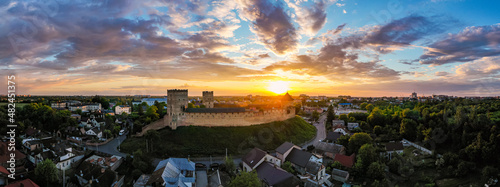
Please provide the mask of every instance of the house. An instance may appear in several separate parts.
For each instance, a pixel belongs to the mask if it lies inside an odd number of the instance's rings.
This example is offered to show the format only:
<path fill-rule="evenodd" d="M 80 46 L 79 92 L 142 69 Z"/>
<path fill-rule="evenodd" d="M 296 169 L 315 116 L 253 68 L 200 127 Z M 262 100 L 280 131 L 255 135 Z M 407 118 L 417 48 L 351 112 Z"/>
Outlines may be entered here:
<path fill-rule="evenodd" d="M 345 154 L 345 148 L 341 145 L 333 143 L 322 142 L 318 142 L 315 147 L 315 152 L 324 156 L 325 157 L 332 159 L 333 159 L 336 154 Z"/>
<path fill-rule="evenodd" d="M 99 165 L 88 162 L 82 162 L 75 170 L 75 176 L 77 179 L 80 186 L 107 186 L 118 187 L 123 185 L 124 176 L 119 176 L 117 172 L 114 171 L 109 168 L 104 168 Z"/>
<path fill-rule="evenodd" d="M 263 181 L 264 185 L 262 186 L 271 187 L 288 187 L 299 186 L 300 181 L 294 177 L 295 176 L 278 167 L 275 167 L 272 163 L 266 162 L 265 162 L 261 164 L 255 169 L 260 180 Z"/>
<path fill-rule="evenodd" d="M 0 165 L 0 186 L 2 186 L 6 185 L 7 181 L 9 177 L 7 177 L 11 174 L 10 173 L 4 166 Z"/>
<path fill-rule="evenodd" d="M 77 114 L 71 114 L 71 117 L 77 119 L 75 120 L 80 121 L 81 119 L 81 115 Z"/>
<path fill-rule="evenodd" d="M 325 140 L 332 143 L 337 143 L 337 139 L 341 137 L 343 134 L 339 132 L 329 132 L 327 135 Z"/>
<path fill-rule="evenodd" d="M 279 168 L 281 165 L 281 160 L 277 158 L 258 148 L 254 148 L 242 158 L 243 166 L 243 170 L 248 172 L 253 170 L 265 161 L 272 163 L 278 166 Z"/>
<path fill-rule="evenodd" d="M 115 114 L 117 115 L 121 115 L 122 113 L 131 114 L 131 107 L 129 106 L 119 105 L 115 107 Z"/>
<path fill-rule="evenodd" d="M 91 136 L 95 136 L 99 138 L 102 138 L 102 134 L 103 134 L 100 128 L 96 127 L 93 128 L 85 132 L 87 136 L 88 135 Z"/>
<path fill-rule="evenodd" d="M 345 126 L 345 121 L 343 120 L 332 120 L 332 124 L 333 128 L 344 128 Z"/>
<path fill-rule="evenodd" d="M 144 187 L 146 186 L 148 182 L 151 177 L 151 175 L 147 174 L 142 174 L 136 181 L 133 186 L 134 187 Z"/>
<path fill-rule="evenodd" d="M 141 103 L 146 102 L 148 106 L 151 106 L 155 104 L 155 102 L 162 103 L 162 102 L 167 103 L 167 99 L 166 97 L 164 98 L 143 98 L 141 99 Z"/>
<path fill-rule="evenodd" d="M 86 159 L 85 162 L 90 162 L 88 163 L 99 165 L 100 167 L 108 169 L 108 168 L 113 171 L 114 171 L 120 166 L 123 161 L 123 158 L 120 156 L 113 155 L 108 157 L 105 157 L 97 155 L 92 155 L 92 156 Z"/>
<path fill-rule="evenodd" d="M 165 160 L 160 161 L 153 173 L 150 179 L 151 183 L 148 180 L 148 185 L 154 186 L 159 185 L 168 187 L 191 186 L 196 186 L 195 179 L 196 179 L 195 172 L 195 163 L 184 158 L 170 158 Z"/>
<path fill-rule="evenodd" d="M 276 155 L 279 160 L 280 158 L 280 161 L 284 161 L 285 159 L 292 150 L 294 148 L 300 149 L 301 148 L 289 142 L 285 142 L 277 148 L 276 149 Z M 283 162 L 280 163 L 283 164 Z"/>
<path fill-rule="evenodd" d="M 13 173 L 14 172 L 9 169 L 14 168 L 15 168 L 15 173 L 14 177 L 18 178 L 21 175 L 23 175 L 27 173 L 26 169 L 24 167 L 26 155 L 22 153 L 18 150 L 16 148 L 16 150 L 12 152 L 8 150 L 8 143 L 6 142 L 0 142 L 0 166 L 7 170 L 11 173 Z M 13 153 L 15 154 L 14 159 L 14 165 L 10 165 L 12 164 L 10 162 L 12 157 L 9 155 Z M 16 167 L 11 167 L 14 166 Z M 3 173 L 6 171 L 2 172 Z"/>
<path fill-rule="evenodd" d="M 354 165 L 355 159 L 355 155 L 354 153 L 350 156 L 348 156 L 340 154 L 336 154 L 334 157 L 334 162 L 336 161 L 340 162 L 340 164 L 346 167 L 350 168 Z"/>
<path fill-rule="evenodd" d="M 343 135 L 349 135 L 349 133 L 348 133 L 342 128 L 336 128 L 336 130 L 335 128 L 333 132 L 337 132 L 342 134 Z"/>
<path fill-rule="evenodd" d="M 315 111 L 319 113 L 322 113 L 324 110 L 322 108 L 318 107 L 304 107 L 304 112 L 308 114 L 310 114 L 314 112 Z"/>
<path fill-rule="evenodd" d="M 348 130 L 352 130 L 359 127 L 359 123 L 348 123 L 347 126 Z"/>
<path fill-rule="evenodd" d="M 390 159 L 392 159 L 392 155 L 393 153 L 402 154 L 404 149 L 404 147 L 402 143 L 400 142 L 389 142 L 385 144 L 386 153 Z"/>
<path fill-rule="evenodd" d="M 321 186 L 331 175 L 326 174 L 324 165 L 322 163 L 323 159 L 316 156 L 311 153 L 294 148 L 286 158 L 286 161 L 289 161 L 295 169 L 299 174 L 299 177 L 307 183 L 305 184 L 310 184 L 314 186 Z"/>
<path fill-rule="evenodd" d="M 38 187 L 40 186 L 36 184 L 36 183 L 29 179 L 23 179 L 25 180 L 17 181 L 15 182 L 5 186 L 6 187 Z"/>
<path fill-rule="evenodd" d="M 337 169 L 333 168 L 335 169 L 332 169 L 332 178 L 337 181 L 342 182 L 346 182 L 348 180 L 349 176 L 349 172 L 343 170 Z"/>

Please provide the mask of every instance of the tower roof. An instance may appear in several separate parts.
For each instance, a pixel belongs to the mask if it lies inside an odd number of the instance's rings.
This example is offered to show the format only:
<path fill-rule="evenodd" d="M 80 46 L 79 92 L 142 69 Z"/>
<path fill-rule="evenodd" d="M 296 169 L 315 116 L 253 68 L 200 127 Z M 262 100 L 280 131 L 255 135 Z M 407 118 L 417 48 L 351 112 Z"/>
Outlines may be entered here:
<path fill-rule="evenodd" d="M 282 101 L 293 101 L 294 100 L 290 95 L 288 92 L 282 97 Z"/>

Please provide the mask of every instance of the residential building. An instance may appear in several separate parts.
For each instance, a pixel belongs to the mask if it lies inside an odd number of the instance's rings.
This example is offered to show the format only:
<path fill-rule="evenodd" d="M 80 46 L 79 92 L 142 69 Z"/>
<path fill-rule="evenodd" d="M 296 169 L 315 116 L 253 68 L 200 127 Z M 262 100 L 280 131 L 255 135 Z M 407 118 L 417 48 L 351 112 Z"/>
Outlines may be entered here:
<path fill-rule="evenodd" d="M 333 143 L 337 143 L 337 139 L 341 137 L 343 134 L 339 132 L 328 132 L 327 136 L 326 137 L 325 141 Z"/>
<path fill-rule="evenodd" d="M 348 130 L 352 130 L 358 127 L 359 127 L 359 123 L 348 123 L 347 126 Z"/>
<path fill-rule="evenodd" d="M 285 160 L 290 162 L 295 169 L 299 173 L 299 177 L 307 184 L 315 186 L 320 186 L 331 176 L 325 173 L 325 166 L 321 163 L 323 163 L 323 159 L 311 153 L 295 148 L 292 149 L 292 150 L 285 159 Z"/>
<path fill-rule="evenodd" d="M 153 186 L 158 185 L 169 187 L 190 186 L 196 186 L 195 180 L 196 178 L 195 167 L 195 163 L 184 158 L 170 158 L 165 160 L 160 161 L 147 184 L 148 186 L 151 185 Z"/>
<path fill-rule="evenodd" d="M 335 169 L 332 169 L 332 178 L 337 181 L 342 182 L 346 182 L 348 180 L 349 176 L 349 172 L 343 170 L 337 169 L 333 168 Z"/>
<path fill-rule="evenodd" d="M 276 149 L 276 155 L 279 160 L 280 158 L 280 161 L 284 161 L 285 159 L 288 155 L 293 149 L 294 148 L 300 149 L 301 148 L 289 142 L 285 142 L 277 148 Z M 280 163 L 283 164 L 283 162 Z"/>
<path fill-rule="evenodd" d="M 315 146 L 315 152 L 325 157 L 332 159 L 338 154 L 345 154 L 345 148 L 341 145 L 333 143 L 322 142 L 318 142 Z"/>
<path fill-rule="evenodd" d="M 25 179 L 23 180 L 17 181 L 5 186 L 6 187 L 38 187 L 40 186 L 36 184 L 36 183 L 29 179 Z"/>
<path fill-rule="evenodd" d="M 272 163 L 266 162 L 264 162 L 261 164 L 255 169 L 259 178 L 263 183 L 262 187 L 263 186 L 268 187 L 288 187 L 299 186 L 300 183 L 298 179 L 296 179 L 293 175 L 278 167 L 275 167 Z"/>
<path fill-rule="evenodd" d="M 86 159 L 85 162 L 98 165 L 103 168 L 109 169 L 113 171 L 114 171 L 120 166 L 123 161 L 123 158 L 120 156 L 114 155 L 106 157 L 97 155 L 92 155 L 92 156 Z"/>
<path fill-rule="evenodd" d="M 333 128 L 344 128 L 345 126 L 345 121 L 343 120 L 332 120 L 332 124 Z"/>
<path fill-rule="evenodd" d="M 151 106 L 155 104 L 155 102 L 162 103 L 162 102 L 167 103 L 167 97 L 163 97 L 165 98 L 143 98 L 141 99 L 141 103 L 146 102 L 148 106 Z"/>
<path fill-rule="evenodd" d="M 131 114 L 131 107 L 129 106 L 119 105 L 115 107 L 115 114 L 117 115 L 121 115 L 122 113 Z"/>
<path fill-rule="evenodd" d="M 257 167 L 262 163 L 266 161 L 278 166 L 279 168 L 281 165 L 281 160 L 273 156 L 268 154 L 264 151 L 258 148 L 254 148 L 242 158 L 243 166 L 243 170 L 248 172 L 253 170 Z"/>
<path fill-rule="evenodd" d="M 404 147 L 402 143 L 400 142 L 389 142 L 385 144 L 386 153 L 390 159 L 392 159 L 392 155 L 393 153 L 402 154 L 404 149 Z"/>
<path fill-rule="evenodd" d="M 90 162 L 82 162 L 75 170 L 75 175 L 77 179 L 80 186 L 90 187 L 91 186 L 100 186 L 119 187 L 123 185 L 124 177 L 126 176 L 119 176 L 117 172 L 114 171 L 107 167 L 103 167 L 100 165 Z"/>
<path fill-rule="evenodd" d="M 336 161 L 340 162 L 340 164 L 346 167 L 350 168 L 354 165 L 355 159 L 355 155 L 353 152 L 353 154 L 349 156 L 341 154 L 335 154 L 334 158 L 334 162 Z"/>

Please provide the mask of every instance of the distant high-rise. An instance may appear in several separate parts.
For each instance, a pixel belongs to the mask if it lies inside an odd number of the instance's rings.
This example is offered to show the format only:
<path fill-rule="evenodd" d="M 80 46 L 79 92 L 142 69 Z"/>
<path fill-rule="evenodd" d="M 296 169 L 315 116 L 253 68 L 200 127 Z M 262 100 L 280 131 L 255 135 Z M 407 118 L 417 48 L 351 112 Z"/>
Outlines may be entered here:
<path fill-rule="evenodd" d="M 418 98 L 417 94 L 418 93 L 414 92 L 411 94 L 411 98 L 415 98 L 414 99 Z"/>

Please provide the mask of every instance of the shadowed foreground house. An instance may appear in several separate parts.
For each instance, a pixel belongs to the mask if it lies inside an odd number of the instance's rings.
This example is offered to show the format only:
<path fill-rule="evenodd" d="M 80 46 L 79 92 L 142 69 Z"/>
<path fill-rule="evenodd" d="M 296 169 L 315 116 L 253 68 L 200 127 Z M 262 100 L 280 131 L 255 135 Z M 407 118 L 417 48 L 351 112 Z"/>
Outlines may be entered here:
<path fill-rule="evenodd" d="M 185 187 L 196 186 L 195 181 L 196 178 L 195 173 L 195 163 L 184 158 L 170 158 L 165 160 L 160 161 L 147 183 L 147 186 L 155 186 L 178 187 Z"/>
<path fill-rule="evenodd" d="M 282 187 L 286 187 L 299 186 L 300 182 L 300 181 L 291 174 L 278 167 L 276 167 L 272 164 L 268 162 L 265 162 L 261 164 L 254 170 L 256 170 L 259 178 L 264 183 L 263 186 Z"/>
<path fill-rule="evenodd" d="M 29 179 L 23 179 L 25 180 L 17 181 L 15 182 L 5 186 L 6 187 L 39 187 L 39 185 L 38 185 L 31 180 Z"/>

